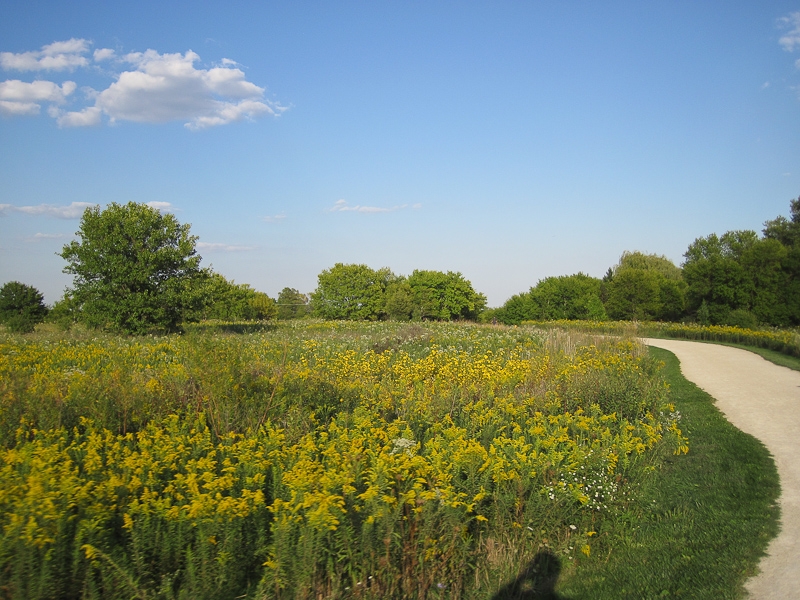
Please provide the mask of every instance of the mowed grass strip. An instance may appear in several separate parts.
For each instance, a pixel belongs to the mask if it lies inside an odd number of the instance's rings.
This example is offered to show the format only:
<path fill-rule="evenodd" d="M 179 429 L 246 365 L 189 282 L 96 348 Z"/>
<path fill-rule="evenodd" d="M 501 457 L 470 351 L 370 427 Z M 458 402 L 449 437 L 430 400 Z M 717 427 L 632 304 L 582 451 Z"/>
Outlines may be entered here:
<path fill-rule="evenodd" d="M 746 350 L 759 355 L 768 361 L 773 363 L 796 371 L 800 371 L 800 357 L 788 355 L 775 350 L 739 344 L 719 342 L 705 342 L 708 343 L 716 343 Z"/>
<path fill-rule="evenodd" d="M 643 483 L 641 496 L 621 515 L 618 530 L 609 533 L 609 552 L 595 554 L 564 574 L 556 589 L 560 599 L 617 599 L 681 598 L 704 599 L 742 598 L 746 596 L 743 584 L 747 578 L 757 573 L 757 565 L 771 539 L 779 530 L 779 510 L 777 502 L 780 491 L 777 469 L 768 451 L 761 442 L 731 425 L 715 406 L 711 397 L 681 375 L 678 361 L 673 354 L 659 348 L 650 348 L 653 354 L 665 362 L 665 374 L 671 386 L 674 402 L 682 415 L 681 426 L 690 439 L 690 453 L 683 456 L 666 456 L 656 467 L 659 476 Z"/>

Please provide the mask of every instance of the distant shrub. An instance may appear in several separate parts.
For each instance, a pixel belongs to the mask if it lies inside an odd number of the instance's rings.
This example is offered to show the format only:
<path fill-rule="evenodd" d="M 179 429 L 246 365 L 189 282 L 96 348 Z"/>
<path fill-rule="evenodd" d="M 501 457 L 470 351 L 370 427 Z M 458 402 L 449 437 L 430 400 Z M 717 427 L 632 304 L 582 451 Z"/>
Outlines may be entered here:
<path fill-rule="evenodd" d="M 42 295 L 36 288 L 16 281 L 5 283 L 0 290 L 0 323 L 4 323 L 12 332 L 32 332 L 36 324 L 42 322 L 47 314 L 47 308 Z"/>
<path fill-rule="evenodd" d="M 738 327 L 745 329 L 754 329 L 757 327 L 758 323 L 756 316 L 752 313 L 743 309 L 737 309 L 730 312 L 726 319 L 724 324 L 729 326 Z"/>

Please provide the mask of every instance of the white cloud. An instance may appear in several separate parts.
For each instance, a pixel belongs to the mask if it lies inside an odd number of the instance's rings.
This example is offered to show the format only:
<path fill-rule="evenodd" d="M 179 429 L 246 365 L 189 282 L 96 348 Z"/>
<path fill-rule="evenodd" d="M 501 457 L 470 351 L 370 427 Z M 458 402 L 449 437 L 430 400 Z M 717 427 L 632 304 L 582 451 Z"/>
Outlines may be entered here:
<path fill-rule="evenodd" d="M 112 121 L 121 120 L 148 123 L 161 123 L 178 120 L 186 121 L 186 126 L 194 130 L 228 123 L 265 114 L 278 115 L 286 108 L 263 99 L 264 89 L 246 80 L 243 71 L 230 65 L 208 69 L 196 69 L 194 63 L 200 59 L 196 53 L 188 51 L 184 54 L 160 54 L 152 49 L 144 53 L 133 53 L 125 56 L 124 60 L 134 66 L 135 70 L 122 72 L 111 86 L 97 95 L 96 104 Z"/>
<path fill-rule="evenodd" d="M 65 234 L 55 234 L 41 233 L 37 233 L 34 235 L 27 238 L 26 237 L 26 241 L 32 242 L 36 242 L 46 240 L 51 240 L 62 239 L 68 237 L 70 237 Z"/>
<path fill-rule="evenodd" d="M 279 215 L 267 216 L 263 217 L 263 221 L 268 222 L 277 222 L 282 220 L 285 219 L 286 215 L 284 214 L 277 214 Z"/>
<path fill-rule="evenodd" d="M 23 116 L 38 115 L 40 112 L 40 105 L 32 102 L 15 102 L 0 100 L 0 114 L 7 116 Z"/>
<path fill-rule="evenodd" d="M 96 49 L 93 53 L 93 58 L 95 62 L 100 62 L 112 59 L 116 57 L 116 52 L 112 49 L 105 48 L 101 49 Z"/>
<path fill-rule="evenodd" d="M 216 243 L 198 242 L 196 247 L 200 250 L 229 252 L 250 251 L 255 250 L 257 246 L 232 245 L 221 243 Z"/>
<path fill-rule="evenodd" d="M 334 206 L 329 209 L 329 212 L 346 212 L 348 211 L 366 213 L 381 213 L 392 212 L 407 208 L 407 204 L 392 206 L 394 207 L 382 207 L 364 206 L 356 205 L 352 206 L 348 204 L 346 200 L 341 199 L 335 202 Z M 414 208 L 418 208 L 422 205 L 414 205 Z"/>
<path fill-rule="evenodd" d="M 112 122 L 123 121 L 146 123 L 163 123 L 182 120 L 188 129 L 197 130 L 267 115 L 277 116 L 288 109 L 277 102 L 264 98 L 265 89 L 247 80 L 237 61 L 225 58 L 217 66 L 207 69 L 195 67 L 200 57 L 190 50 L 185 53 L 164 54 L 151 50 L 118 56 L 112 48 L 98 48 L 92 54 L 94 62 L 108 62 L 117 66 L 127 64 L 129 68 L 117 73 L 113 83 L 101 91 L 83 88 L 93 105 L 81 107 L 70 111 L 52 107 L 47 113 L 57 120 L 59 127 L 80 127 L 100 124 L 103 114 Z M 88 54 L 91 43 L 83 39 L 73 39 L 44 46 L 38 51 L 18 53 L 0 52 L 0 66 L 5 69 L 25 71 L 74 69 L 89 66 Z M 49 81 L 24 82 L 19 80 L 0 82 L 0 113 L 9 116 L 41 114 L 41 102 L 62 105 L 77 86 L 72 80 L 59 85 Z"/>
<path fill-rule="evenodd" d="M 5 214 L 11 212 L 17 212 L 37 216 L 41 215 L 65 219 L 73 219 L 80 218 L 83 214 L 86 208 L 94 206 L 94 204 L 83 202 L 73 202 L 67 206 L 59 206 L 48 204 L 43 204 L 32 206 L 15 206 L 8 204 L 0 204 L 0 214 Z"/>
<path fill-rule="evenodd" d="M 49 81 L 24 82 L 19 80 L 7 80 L 0 83 L 0 113 L 10 116 L 39 114 L 41 107 L 40 102 L 48 102 L 56 104 L 63 104 L 68 96 L 73 93 L 77 85 L 71 81 L 64 82 L 61 86 Z"/>
<path fill-rule="evenodd" d="M 146 202 L 146 205 L 157 210 L 167 212 L 173 212 L 174 210 L 170 202 L 156 201 Z"/>
<path fill-rule="evenodd" d="M 29 83 L 18 80 L 8 80 L 0 83 L 0 99 L 15 101 L 46 101 L 58 103 L 64 103 L 67 96 L 73 93 L 76 88 L 76 84 L 71 81 L 67 81 L 59 87 L 57 84 L 47 81 L 36 81 Z"/>
<path fill-rule="evenodd" d="M 786 51 L 793 51 L 796 47 L 800 47 L 800 10 L 780 19 L 779 19 L 780 26 L 792 28 L 785 34 L 779 39 L 779 43 Z"/>
<path fill-rule="evenodd" d="M 88 107 L 79 111 L 65 112 L 58 110 L 51 112 L 51 116 L 55 117 L 59 127 L 80 127 L 100 125 L 102 112 L 98 107 Z"/>
<path fill-rule="evenodd" d="M 56 42 L 42 47 L 40 51 L 23 52 L 23 53 L 0 52 L 0 67 L 6 70 L 29 71 L 49 70 L 53 71 L 72 70 L 77 67 L 88 66 L 89 60 L 84 56 L 88 51 L 90 43 L 86 40 L 74 38 L 66 41 Z"/>

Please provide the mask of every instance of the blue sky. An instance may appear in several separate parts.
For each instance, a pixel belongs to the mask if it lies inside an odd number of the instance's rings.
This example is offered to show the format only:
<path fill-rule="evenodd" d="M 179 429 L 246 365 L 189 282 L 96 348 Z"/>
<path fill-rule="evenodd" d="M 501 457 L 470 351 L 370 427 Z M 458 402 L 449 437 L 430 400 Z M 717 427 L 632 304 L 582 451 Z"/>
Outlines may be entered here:
<path fill-rule="evenodd" d="M 789 201 L 800 195 L 800 2 L 399 2 L 189 3 L 1 2 L 0 13 L 0 282 L 18 280 L 38 287 L 52 303 L 71 282 L 57 253 L 75 234 L 84 205 L 142 201 L 172 212 L 198 236 L 203 265 L 274 296 L 285 286 L 312 292 L 320 272 L 338 262 L 388 266 L 399 275 L 422 269 L 459 271 L 496 306 L 547 276 L 583 272 L 600 277 L 626 249 L 666 255 L 678 264 L 694 238 L 735 229 L 761 229 L 764 220 L 788 214 Z"/>

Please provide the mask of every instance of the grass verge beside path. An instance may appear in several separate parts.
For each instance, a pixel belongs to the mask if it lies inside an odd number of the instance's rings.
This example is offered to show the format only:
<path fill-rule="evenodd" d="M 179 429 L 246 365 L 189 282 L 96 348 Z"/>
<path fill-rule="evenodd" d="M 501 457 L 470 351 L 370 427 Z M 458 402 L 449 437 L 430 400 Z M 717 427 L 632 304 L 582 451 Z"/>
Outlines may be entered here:
<path fill-rule="evenodd" d="M 782 366 L 796 371 L 800 371 L 800 357 L 787 355 L 778 351 L 746 345 L 722 342 L 713 342 L 709 341 L 703 343 L 714 343 L 737 348 L 749 351 L 759 355 L 765 359 L 779 366 Z"/>
<path fill-rule="evenodd" d="M 715 406 L 711 397 L 681 376 L 677 358 L 666 350 L 651 348 L 651 352 L 666 363 L 665 370 L 677 409 L 682 413 L 681 427 L 690 437 L 689 455 L 668 457 L 660 464 L 658 476 L 643 486 L 640 500 L 621 515 L 620 528 L 608 541 L 612 551 L 583 560 L 575 570 L 565 575 L 557 588 L 558 598 L 576 600 L 673 598 L 714 599 L 745 597 L 743 582 L 756 573 L 758 560 L 763 556 L 769 540 L 778 533 L 779 510 L 776 504 L 780 491 L 777 469 L 767 449 L 759 441 L 729 424 Z"/>

